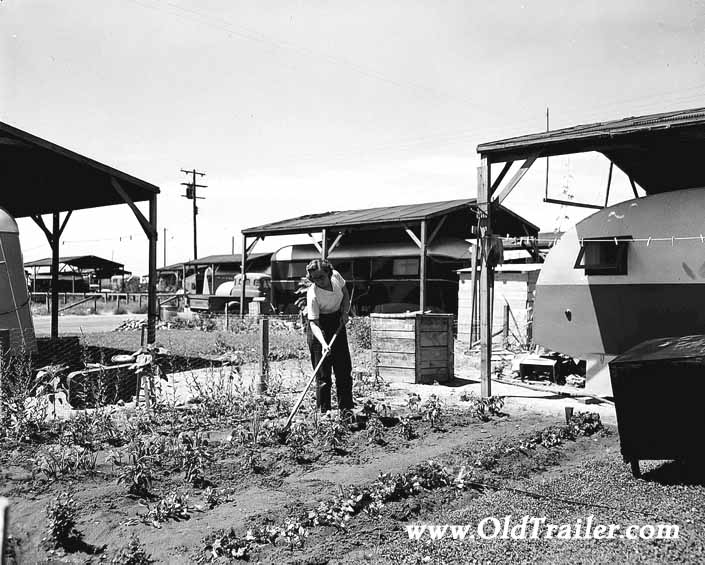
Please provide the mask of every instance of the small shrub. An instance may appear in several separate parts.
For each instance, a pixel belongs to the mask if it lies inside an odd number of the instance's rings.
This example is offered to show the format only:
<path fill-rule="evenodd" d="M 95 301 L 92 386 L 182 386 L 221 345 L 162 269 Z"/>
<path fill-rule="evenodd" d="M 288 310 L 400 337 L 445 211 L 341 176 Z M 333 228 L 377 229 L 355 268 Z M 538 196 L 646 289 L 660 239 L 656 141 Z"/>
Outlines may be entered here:
<path fill-rule="evenodd" d="M 184 477 L 185 481 L 195 486 L 202 486 L 206 483 L 205 474 L 206 467 L 213 461 L 213 456 L 208 445 L 208 441 L 199 433 L 192 435 L 183 435 L 181 444 L 178 451 L 178 457 L 180 461 L 180 466 L 184 473 Z"/>
<path fill-rule="evenodd" d="M 61 547 L 66 548 L 71 541 L 76 538 L 80 538 L 80 534 L 75 529 L 77 513 L 77 507 L 73 499 L 68 492 L 63 492 L 58 495 L 56 499 L 47 506 L 46 513 L 48 520 L 47 532 L 49 539 L 53 544 L 57 548 Z"/>
<path fill-rule="evenodd" d="M 433 429 L 437 430 L 443 415 L 443 408 L 440 399 L 433 393 L 424 404 L 420 408 L 424 420 L 428 421 Z"/>
<path fill-rule="evenodd" d="M 126 484 L 128 493 L 139 496 L 145 496 L 149 494 L 149 490 L 151 489 L 154 459 L 154 454 L 151 445 L 140 440 L 132 443 L 127 450 L 127 464 L 119 475 L 117 481 L 118 484 Z"/>
<path fill-rule="evenodd" d="M 177 492 L 171 492 L 159 500 L 153 505 L 147 505 L 148 510 L 146 514 L 141 517 L 144 522 L 160 529 L 163 522 L 170 520 L 185 520 L 190 518 L 188 502 L 188 495 Z"/>
<path fill-rule="evenodd" d="M 346 421 L 340 418 L 335 419 L 325 418 L 321 421 L 322 442 L 329 448 L 339 454 L 343 454 L 347 452 L 346 447 L 350 433 L 350 429 Z"/>
<path fill-rule="evenodd" d="M 478 397 L 471 393 L 469 396 L 464 392 L 460 399 L 470 403 L 469 410 L 472 416 L 482 421 L 489 421 L 494 416 L 499 416 L 504 405 L 504 397 L 496 396 L 485 398 Z"/>
<path fill-rule="evenodd" d="M 378 417 L 376 415 L 369 418 L 366 426 L 367 440 L 370 444 L 374 443 L 380 445 L 385 445 L 386 443 L 384 436 L 384 426 Z"/>
<path fill-rule="evenodd" d="M 408 441 L 413 439 L 417 437 L 416 431 L 412 421 L 407 417 L 401 417 L 397 428 L 401 437 Z"/>
<path fill-rule="evenodd" d="M 77 446 L 73 447 L 57 446 L 40 451 L 37 458 L 37 465 L 40 471 L 45 474 L 48 478 L 55 479 L 64 475 L 86 471 L 94 471 L 96 465 L 97 455 L 83 447 Z"/>
<path fill-rule="evenodd" d="M 127 545 L 121 548 L 111 560 L 111 565 L 148 565 L 153 562 L 150 555 L 146 551 L 145 547 L 140 541 L 138 536 L 134 533 L 133 533 Z"/>

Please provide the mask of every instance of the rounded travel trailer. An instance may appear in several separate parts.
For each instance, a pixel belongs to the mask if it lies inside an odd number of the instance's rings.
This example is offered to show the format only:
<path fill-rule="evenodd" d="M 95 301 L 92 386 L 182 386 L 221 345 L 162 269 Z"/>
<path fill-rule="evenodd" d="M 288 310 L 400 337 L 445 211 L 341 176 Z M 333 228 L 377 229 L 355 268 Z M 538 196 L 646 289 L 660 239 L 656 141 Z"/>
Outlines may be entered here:
<path fill-rule="evenodd" d="M 17 224 L 7 211 L 0 209 L 0 341 L 3 351 L 9 350 L 13 353 L 28 353 L 36 351 L 36 343 L 30 307 L 28 290 L 19 238 L 19 232 Z"/>
<path fill-rule="evenodd" d="M 537 281 L 533 329 L 535 342 L 552 350 L 587 360 L 587 388 L 598 394 L 611 394 L 607 363 L 616 356 L 649 339 L 705 333 L 705 235 L 705 189 L 691 189 L 657 194 L 624 202 L 601 210 L 583 220 L 566 232 L 549 253 Z"/>

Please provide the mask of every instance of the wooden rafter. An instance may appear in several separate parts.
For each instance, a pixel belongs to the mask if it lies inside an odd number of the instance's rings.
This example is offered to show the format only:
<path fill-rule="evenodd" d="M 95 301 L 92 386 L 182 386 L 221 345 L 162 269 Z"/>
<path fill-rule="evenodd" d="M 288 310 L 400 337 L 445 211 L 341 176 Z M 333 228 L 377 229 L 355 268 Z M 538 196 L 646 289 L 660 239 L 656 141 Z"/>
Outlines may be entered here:
<path fill-rule="evenodd" d="M 501 204 L 521 180 L 532 165 L 539 156 L 541 152 L 535 152 L 527 158 L 503 190 L 497 195 L 496 200 L 497 204 Z M 494 190 L 494 184 L 490 190 Z"/>
<path fill-rule="evenodd" d="M 318 241 L 317 241 L 311 233 L 308 233 L 308 235 L 311 239 L 314 245 L 320 254 L 321 252 L 322 254 L 322 248 Z"/>
<path fill-rule="evenodd" d="M 157 233 L 156 226 L 154 226 L 147 220 L 131 198 L 115 178 L 111 176 L 111 184 L 116 192 L 118 193 L 123 200 L 130 208 L 140 224 L 144 232 L 150 237 L 157 238 Z"/>
<path fill-rule="evenodd" d="M 407 234 L 418 247 L 421 248 L 422 246 L 422 242 L 410 228 L 405 226 L 405 230 Z"/>
<path fill-rule="evenodd" d="M 339 232 L 335 239 L 330 246 L 328 250 L 328 254 L 332 253 L 339 243 L 345 232 Z"/>
<path fill-rule="evenodd" d="M 509 161 L 505 163 L 505 164 L 502 170 L 492 185 L 492 192 L 494 193 L 498 188 L 500 184 L 510 169 L 514 161 Z"/>
<path fill-rule="evenodd" d="M 430 245 L 433 241 L 437 235 L 444 224 L 447 218 L 447 215 L 443 216 L 442 216 L 428 239 L 427 244 Z"/>

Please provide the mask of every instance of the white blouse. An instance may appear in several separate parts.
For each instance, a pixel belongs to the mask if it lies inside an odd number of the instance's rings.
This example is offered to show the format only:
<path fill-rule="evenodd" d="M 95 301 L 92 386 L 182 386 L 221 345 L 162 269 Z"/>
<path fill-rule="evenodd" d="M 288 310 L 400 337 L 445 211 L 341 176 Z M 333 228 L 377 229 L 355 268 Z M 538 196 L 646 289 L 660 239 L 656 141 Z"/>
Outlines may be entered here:
<path fill-rule="evenodd" d="M 337 270 L 333 270 L 330 278 L 332 290 L 328 290 L 321 288 L 314 283 L 307 289 L 307 316 L 309 320 L 318 320 L 321 314 L 328 314 L 337 312 L 340 308 L 343 297 L 343 292 L 346 282 Z"/>

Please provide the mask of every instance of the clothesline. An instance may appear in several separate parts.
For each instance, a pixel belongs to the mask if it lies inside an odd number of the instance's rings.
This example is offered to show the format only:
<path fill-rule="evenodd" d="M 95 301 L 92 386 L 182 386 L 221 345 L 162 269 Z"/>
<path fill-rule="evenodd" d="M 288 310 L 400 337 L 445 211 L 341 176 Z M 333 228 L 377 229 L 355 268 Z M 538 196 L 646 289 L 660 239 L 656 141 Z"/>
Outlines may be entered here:
<path fill-rule="evenodd" d="M 647 246 L 654 242 L 670 242 L 673 246 L 676 241 L 698 241 L 705 244 L 705 234 L 700 234 L 696 236 L 666 236 L 656 237 L 652 236 L 641 238 L 608 237 L 600 238 L 579 238 L 582 246 L 585 241 L 594 242 L 604 242 L 613 243 L 616 245 L 627 243 L 646 243 Z M 524 243 L 550 243 L 554 246 L 560 238 L 547 239 L 545 238 L 513 238 L 501 238 L 503 242 Z"/>

